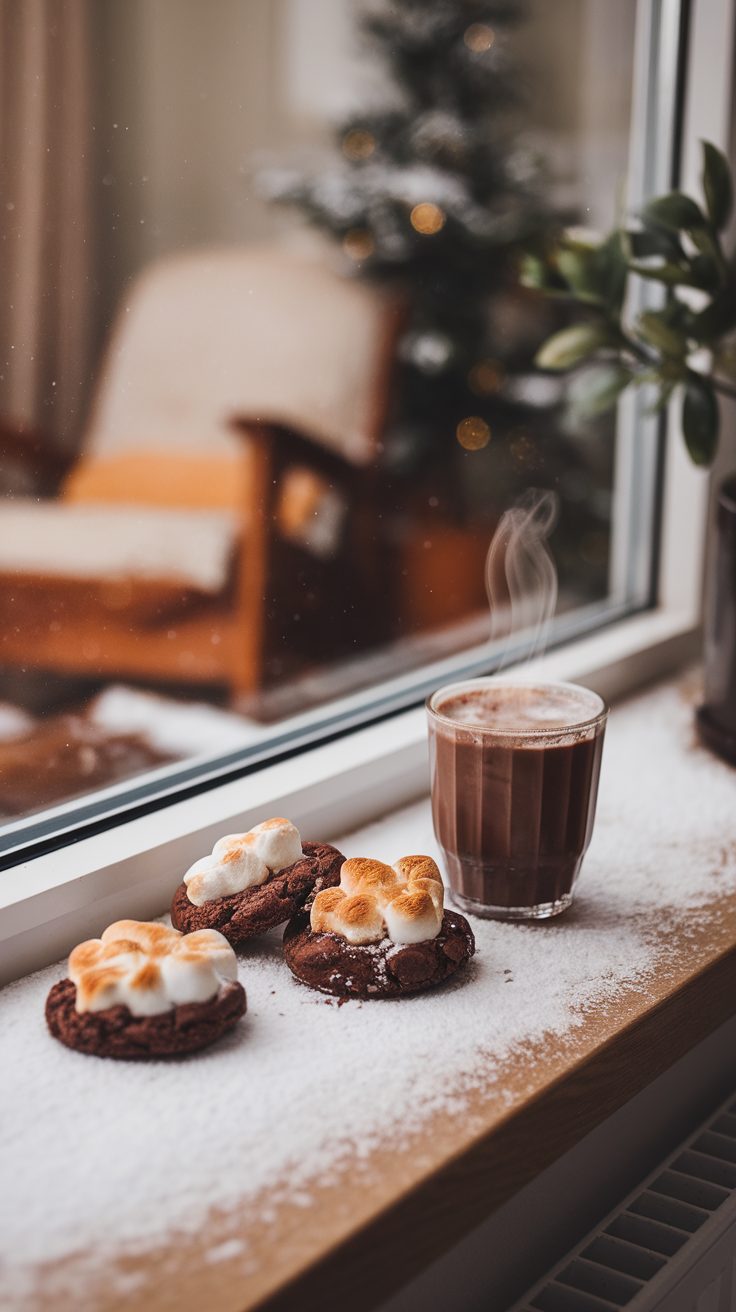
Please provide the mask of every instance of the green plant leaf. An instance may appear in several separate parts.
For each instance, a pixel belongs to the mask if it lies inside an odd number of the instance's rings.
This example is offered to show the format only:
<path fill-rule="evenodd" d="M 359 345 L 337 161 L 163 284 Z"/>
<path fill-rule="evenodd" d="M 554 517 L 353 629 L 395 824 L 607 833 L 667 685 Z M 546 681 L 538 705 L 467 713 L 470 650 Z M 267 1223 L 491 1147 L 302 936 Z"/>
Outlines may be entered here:
<path fill-rule="evenodd" d="M 733 207 L 733 183 L 729 164 L 724 154 L 711 143 L 702 141 L 704 165 L 702 179 L 708 213 L 714 227 L 719 231 L 726 227 Z"/>
<path fill-rule="evenodd" d="M 550 296 L 569 296 L 569 289 L 567 285 L 557 272 L 540 256 L 531 252 L 524 252 L 520 259 L 519 279 L 522 285 L 534 290 L 541 291 Z"/>
<path fill-rule="evenodd" d="M 591 250 L 585 251 L 562 247 L 557 254 L 557 267 L 578 299 L 584 302 L 599 305 L 603 303 L 596 275 L 595 258 L 596 252 Z"/>
<path fill-rule="evenodd" d="M 632 380 L 631 371 L 617 364 L 595 364 L 578 375 L 568 388 L 568 402 L 576 415 L 585 418 L 592 418 L 610 409 L 616 402 L 619 396 Z"/>
<path fill-rule="evenodd" d="M 699 313 L 693 316 L 690 327 L 690 333 L 698 342 L 711 342 L 727 333 L 736 327 L 736 285 L 731 283 Z"/>
<path fill-rule="evenodd" d="M 614 230 L 596 252 L 596 265 L 600 292 L 610 313 L 620 313 L 625 293 L 628 268 L 624 233 L 620 230 Z"/>
<path fill-rule="evenodd" d="M 710 465 L 714 457 L 718 441 L 719 421 L 718 404 L 711 386 L 706 380 L 690 374 L 686 387 L 683 405 L 682 420 L 684 437 L 691 458 L 696 465 L 703 466 Z"/>
<path fill-rule="evenodd" d="M 687 353 L 687 343 L 686 338 L 666 321 L 667 317 L 666 313 L 647 311 L 639 315 L 637 322 L 638 331 L 645 341 L 656 347 L 666 355 L 682 359 Z"/>
<path fill-rule="evenodd" d="M 722 260 L 717 241 L 710 229 L 700 226 L 695 226 L 689 230 L 691 238 L 697 248 L 701 253 L 717 262 Z"/>
<path fill-rule="evenodd" d="M 697 254 L 689 260 L 690 274 L 690 285 L 696 286 L 707 292 L 712 293 L 718 289 L 722 282 L 721 266 L 708 254 Z"/>
<path fill-rule="evenodd" d="M 574 366 L 603 346 L 615 344 L 615 340 L 610 331 L 601 325 L 591 324 L 578 324 L 559 331 L 545 342 L 535 356 L 535 363 L 539 368 L 555 371 L 564 371 Z"/>
<path fill-rule="evenodd" d="M 533 254 L 526 252 L 522 255 L 520 267 L 520 280 L 523 285 L 530 288 L 541 290 L 546 287 L 546 269 L 543 261 Z"/>
<path fill-rule="evenodd" d="M 692 310 L 685 302 L 676 297 L 670 297 L 658 313 L 663 321 L 686 337 L 688 336 L 692 317 Z"/>
<path fill-rule="evenodd" d="M 564 238 L 557 253 L 557 267 L 578 300 L 590 304 L 606 308 L 612 314 L 619 312 L 623 300 L 627 271 L 626 255 L 624 249 L 624 234 L 619 230 L 614 230 L 604 242 L 593 245 L 568 236 Z"/>
<path fill-rule="evenodd" d="M 656 198 L 649 202 L 644 211 L 645 219 L 663 228 L 676 232 L 683 230 L 691 231 L 695 228 L 704 228 L 707 222 L 698 205 L 689 197 L 678 191 L 673 191 L 663 196 Z"/>
<path fill-rule="evenodd" d="M 645 226 L 642 230 L 632 230 L 627 233 L 631 254 L 635 258 L 639 259 L 655 255 L 661 255 L 671 262 L 676 262 L 685 256 L 680 243 L 677 234 L 660 227 Z"/>
<path fill-rule="evenodd" d="M 630 270 L 647 279 L 662 282 L 668 285 L 691 285 L 691 280 L 687 272 L 679 265 L 667 262 L 657 266 L 644 264 L 639 261 L 631 261 L 628 266 Z"/>

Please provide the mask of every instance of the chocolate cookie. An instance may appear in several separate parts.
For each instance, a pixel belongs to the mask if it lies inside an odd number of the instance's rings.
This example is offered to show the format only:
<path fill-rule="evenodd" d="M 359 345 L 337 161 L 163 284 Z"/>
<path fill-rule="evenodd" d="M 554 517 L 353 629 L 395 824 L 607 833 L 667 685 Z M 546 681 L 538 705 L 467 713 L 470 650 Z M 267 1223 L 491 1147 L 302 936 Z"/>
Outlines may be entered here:
<path fill-rule="evenodd" d="M 304 842 L 302 859 L 268 879 L 265 883 L 248 888 L 238 893 L 213 899 L 198 907 L 189 900 L 186 884 L 182 882 L 176 891 L 171 906 L 172 926 L 186 934 L 205 928 L 213 928 L 223 934 L 234 946 L 283 923 L 312 901 L 313 896 L 322 889 L 335 886 L 339 883 L 341 866 L 346 858 L 332 845 Z"/>
<path fill-rule="evenodd" d="M 66 1046 L 87 1054 L 130 1060 L 153 1059 L 182 1056 L 196 1051 L 214 1042 L 235 1025 L 246 1010 L 246 994 L 240 982 L 226 983 L 214 998 L 204 1002 L 181 1004 L 163 1013 L 145 1016 L 134 1016 L 126 1005 L 117 1005 L 98 1012 L 76 1012 L 76 985 L 68 978 L 54 985 L 47 999 L 45 1015 L 50 1033 Z"/>
<path fill-rule="evenodd" d="M 303 911 L 290 922 L 284 934 L 284 955 L 289 966 L 297 978 L 315 989 L 338 996 L 363 998 L 394 997 L 434 987 L 442 982 L 468 961 L 475 951 L 474 935 L 467 921 L 461 914 L 444 912 L 439 936 L 414 944 L 398 944 L 386 938 L 374 944 L 352 945 L 339 935 L 330 933 L 316 933 L 311 929 L 308 915 Z"/>

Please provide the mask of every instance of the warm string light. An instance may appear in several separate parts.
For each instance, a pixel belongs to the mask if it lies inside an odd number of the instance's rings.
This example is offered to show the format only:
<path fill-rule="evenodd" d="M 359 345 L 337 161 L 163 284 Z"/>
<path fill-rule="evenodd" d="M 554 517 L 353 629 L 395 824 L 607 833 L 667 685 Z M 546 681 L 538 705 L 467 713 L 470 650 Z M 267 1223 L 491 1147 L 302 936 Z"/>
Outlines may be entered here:
<path fill-rule="evenodd" d="M 440 231 L 444 225 L 446 217 L 443 211 L 437 206 L 431 203 L 425 202 L 417 205 L 411 210 L 410 221 L 415 230 L 423 235 L 433 235 Z"/>
<path fill-rule="evenodd" d="M 461 446 L 468 450 L 480 450 L 488 444 L 491 436 L 489 427 L 483 419 L 477 416 L 469 416 L 458 424 L 456 432 L 457 439 Z"/>
<path fill-rule="evenodd" d="M 477 23 L 468 27 L 464 34 L 463 39 L 466 46 L 475 53 L 482 53 L 489 49 L 493 44 L 495 39 L 495 32 L 485 24 Z"/>
<path fill-rule="evenodd" d="M 506 371 L 500 361 L 492 358 L 487 358 L 476 363 L 468 374 L 468 386 L 473 393 L 479 396 L 487 396 L 492 395 L 499 391 L 506 378 Z"/>
<path fill-rule="evenodd" d="M 370 257 L 374 250 L 374 242 L 369 230 L 357 228 L 348 231 L 344 236 L 342 245 L 344 253 L 351 259 L 358 262 Z"/>
<path fill-rule="evenodd" d="M 361 161 L 366 159 L 375 152 L 376 145 L 375 138 L 367 129 L 356 128 L 349 131 L 343 138 L 342 147 L 345 156 L 352 161 Z"/>

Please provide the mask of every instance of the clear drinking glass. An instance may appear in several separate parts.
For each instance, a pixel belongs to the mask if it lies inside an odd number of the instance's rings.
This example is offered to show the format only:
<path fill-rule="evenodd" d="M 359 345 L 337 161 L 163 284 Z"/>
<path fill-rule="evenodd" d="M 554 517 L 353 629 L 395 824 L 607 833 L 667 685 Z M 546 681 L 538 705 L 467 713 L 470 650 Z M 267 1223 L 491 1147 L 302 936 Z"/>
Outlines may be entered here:
<path fill-rule="evenodd" d="M 496 676 L 455 683 L 441 688 L 427 699 L 434 829 L 444 855 L 454 902 L 464 910 L 484 917 L 500 919 L 544 919 L 558 914 L 571 905 L 574 885 L 592 834 L 604 735 L 608 707 L 599 695 L 570 683 L 521 682 Z"/>

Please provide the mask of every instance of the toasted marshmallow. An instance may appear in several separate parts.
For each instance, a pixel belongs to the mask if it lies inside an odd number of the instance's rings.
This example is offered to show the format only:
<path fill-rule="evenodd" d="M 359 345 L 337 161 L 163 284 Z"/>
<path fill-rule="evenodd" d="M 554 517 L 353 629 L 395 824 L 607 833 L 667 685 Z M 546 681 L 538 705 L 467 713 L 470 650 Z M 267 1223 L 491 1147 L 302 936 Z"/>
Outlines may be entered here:
<path fill-rule="evenodd" d="M 415 855 L 401 858 L 394 864 L 393 868 L 402 881 L 413 882 L 419 879 L 431 879 L 442 887 L 443 883 L 440 871 L 433 859 L 424 855 Z"/>
<path fill-rule="evenodd" d="M 229 848 L 217 855 L 211 854 L 194 863 L 184 877 L 189 900 L 197 907 L 217 898 L 231 895 L 262 884 L 269 878 L 270 872 L 265 863 L 252 849 L 240 843 Z"/>
<path fill-rule="evenodd" d="M 351 858 L 342 865 L 340 886 L 349 894 L 370 893 L 382 907 L 386 905 L 402 885 L 401 881 L 392 867 L 376 860 L 361 858 Z"/>
<path fill-rule="evenodd" d="M 420 891 L 424 892 L 429 895 L 435 906 L 439 908 L 442 914 L 444 906 L 444 888 L 443 884 L 430 879 L 419 878 L 411 880 L 410 884 L 402 886 L 402 888 L 408 888 L 411 892 Z"/>
<path fill-rule="evenodd" d="M 219 988 L 219 981 L 212 964 L 202 954 L 183 957 L 173 954 L 161 961 L 160 968 L 162 984 L 170 1004 L 185 1004 L 203 1002 L 214 996 Z"/>
<path fill-rule="evenodd" d="M 114 941 L 128 940 L 136 943 L 150 956 L 166 955 L 172 948 L 172 944 L 178 940 L 179 932 L 170 927 L 154 923 L 123 920 L 114 923 L 105 930 L 100 939 L 107 946 Z"/>
<path fill-rule="evenodd" d="M 178 959 L 189 961 L 196 956 L 206 958 L 221 978 L 227 980 L 237 980 L 237 962 L 235 954 L 227 939 L 218 931 L 213 929 L 205 929 L 180 937 L 172 954 Z"/>
<path fill-rule="evenodd" d="M 118 965 L 123 962 L 132 969 L 139 957 L 142 961 L 145 954 L 138 943 L 122 939 L 105 944 L 102 940 L 91 940 L 78 945 L 70 954 L 68 966 L 68 976 L 76 985 L 86 971 Z"/>
<path fill-rule="evenodd" d="M 223 983 L 237 978 L 237 965 L 234 952 L 224 936 L 214 930 L 203 930 L 187 936 L 164 926 L 123 920 L 107 928 L 100 939 L 87 941 L 74 949 L 69 960 L 69 977 L 76 985 L 76 1011 L 81 1012 L 98 1012 L 117 1005 L 126 1005 L 134 1016 L 159 1015 L 179 1004 L 203 1002 L 215 996 Z"/>
<path fill-rule="evenodd" d="M 383 911 L 388 936 L 393 942 L 407 944 L 420 942 L 437 937 L 440 931 L 443 915 L 442 903 L 438 906 L 430 893 L 411 885 L 401 891 Z"/>
<path fill-rule="evenodd" d="M 356 945 L 378 942 L 386 936 L 395 943 L 410 944 L 436 938 L 442 926 L 444 902 L 444 889 L 438 868 L 429 856 L 404 857 L 392 867 L 378 861 L 352 857 L 341 868 L 340 887 L 321 891 L 314 900 L 310 915 L 311 930 L 316 933 L 333 933 Z"/>
<path fill-rule="evenodd" d="M 310 918 L 312 929 L 316 932 L 335 933 L 354 945 L 378 942 L 384 937 L 384 926 L 382 914 L 376 899 L 366 892 L 348 896 L 341 888 L 332 888 L 321 891 L 314 900 Z"/>
<path fill-rule="evenodd" d="M 168 996 L 162 972 L 163 958 L 159 957 L 153 960 L 146 958 L 135 972 L 125 972 L 119 983 L 119 1000 L 127 1005 L 132 1014 L 142 1016 L 159 1014 L 168 1010 L 174 1005 L 174 1000 Z M 213 989 L 212 997 L 217 990 Z"/>
<path fill-rule="evenodd" d="M 289 820 L 282 818 L 272 818 L 255 826 L 249 833 L 255 837 L 255 850 L 272 873 L 278 873 L 301 859 L 303 855 L 299 831 Z"/>
<path fill-rule="evenodd" d="M 273 875 L 298 861 L 303 856 L 299 832 L 291 822 L 282 818 L 275 818 L 264 822 L 245 833 L 224 836 L 215 843 L 212 854 L 196 861 L 184 876 L 188 898 L 193 905 L 202 906 L 216 898 L 233 895 L 264 883 Z"/>
<path fill-rule="evenodd" d="M 332 916 L 337 910 L 340 904 L 347 896 L 344 890 L 339 887 L 332 887 L 319 892 L 314 899 L 310 915 L 311 928 L 316 932 L 332 932 Z"/>

